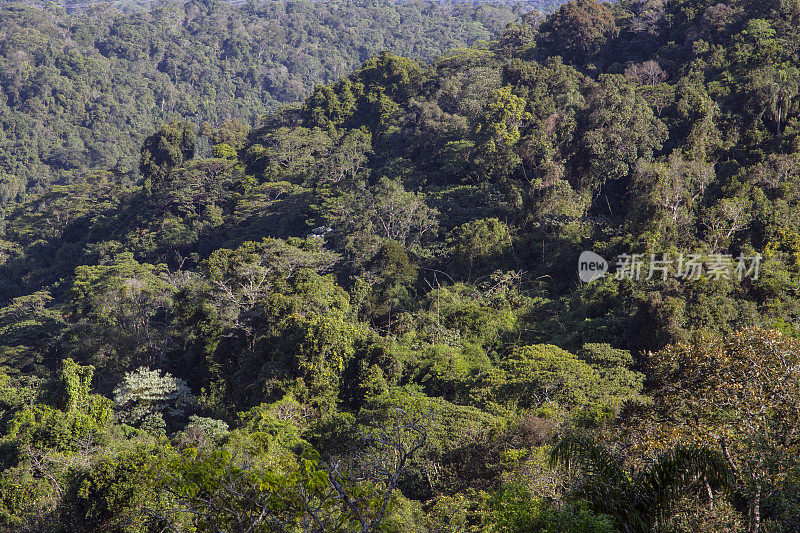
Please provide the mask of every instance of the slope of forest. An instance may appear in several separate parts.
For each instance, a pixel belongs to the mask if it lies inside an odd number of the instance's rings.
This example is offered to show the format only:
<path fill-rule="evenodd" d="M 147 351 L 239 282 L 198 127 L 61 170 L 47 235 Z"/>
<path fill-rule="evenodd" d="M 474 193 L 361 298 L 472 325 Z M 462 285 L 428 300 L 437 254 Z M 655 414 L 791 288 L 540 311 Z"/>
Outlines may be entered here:
<path fill-rule="evenodd" d="M 0 243 L 0 522 L 7 531 L 202 531 L 791 532 L 800 526 L 800 232 L 800 3 L 789 1 L 571 1 L 543 21 L 531 15 L 509 26 L 495 39 L 444 53 L 427 64 L 387 51 L 371 57 L 346 76 L 315 87 L 303 103 L 271 113 L 248 132 L 231 121 L 197 126 L 187 119 L 162 123 L 141 142 L 135 182 L 102 164 L 9 207 Z M 610 274 L 585 284 L 578 277 L 578 257 L 589 250 L 611 261 Z M 661 267 L 637 277 L 616 259 L 635 255 Z M 759 270 L 738 271 L 737 258 L 759 258 Z M 176 108 L 200 101 L 175 99 Z"/>
<path fill-rule="evenodd" d="M 125 14 L 109 4 L 99 4 L 73 14 L 52 5 L 44 10 L 13 3 L 0 5 L 0 189 L 0 205 L 19 198 L 28 190 L 41 192 L 49 183 L 66 181 L 93 168 L 111 169 L 121 175 L 136 171 L 140 142 L 162 122 L 179 118 L 218 125 L 227 120 L 238 120 L 247 126 L 255 124 L 260 116 L 284 104 L 298 102 L 317 84 L 341 78 L 375 53 L 388 49 L 419 60 L 429 60 L 447 50 L 490 38 L 523 13 L 525 8 L 495 4 L 438 6 L 430 3 L 348 2 L 264 2 L 235 7 L 222 2 L 160 3 L 144 13 Z"/>
<path fill-rule="evenodd" d="M 551 12 L 564 2 L 560 0 L 451 0 L 444 1 L 438 0 L 433 3 L 462 4 L 502 4 L 523 7 L 527 10 L 534 9 L 547 13 Z M 59 0 L 55 2 L 43 0 L 0 0 L 0 4 L 7 3 L 19 3 L 41 7 L 56 5 L 62 7 L 72 13 L 82 12 L 95 6 L 101 2 L 89 0 Z M 116 8 L 128 13 L 148 11 L 155 5 L 159 2 L 155 0 L 113 0 L 107 3 L 112 5 Z M 229 4 L 239 6 L 249 3 L 248 0 L 222 0 Z M 412 3 L 418 0 L 398 0 L 397 4 Z"/>

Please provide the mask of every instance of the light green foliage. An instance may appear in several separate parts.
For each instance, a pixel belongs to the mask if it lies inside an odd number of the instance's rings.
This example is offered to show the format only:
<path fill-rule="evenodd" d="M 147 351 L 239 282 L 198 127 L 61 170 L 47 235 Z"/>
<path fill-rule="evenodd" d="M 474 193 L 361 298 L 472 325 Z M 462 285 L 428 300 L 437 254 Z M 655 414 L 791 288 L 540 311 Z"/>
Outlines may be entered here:
<path fill-rule="evenodd" d="M 514 145 L 520 138 L 520 125 L 523 119 L 531 117 L 524 112 L 526 104 L 525 100 L 513 94 L 511 86 L 505 86 L 492 92 L 486 107 L 485 116 L 477 128 L 477 133 L 486 137 L 484 148 L 490 152 L 500 151 Z"/>
<path fill-rule="evenodd" d="M 324 249 L 312 240 L 295 240 L 288 242 L 277 239 L 266 238 L 260 242 L 246 242 L 236 249 L 219 249 L 213 252 L 207 261 L 208 272 L 223 309 L 230 305 L 229 313 L 234 317 L 249 310 L 255 304 L 280 288 L 281 283 L 298 271 L 313 270 L 324 272 L 330 269 L 337 259 L 336 255 Z"/>
<path fill-rule="evenodd" d="M 202 431 L 205 436 L 210 439 L 216 441 L 221 439 L 229 433 L 229 426 L 223 421 L 206 417 L 202 417 L 195 415 L 191 415 L 189 418 L 189 422 L 187 425 L 187 429 L 193 428 Z"/>
<path fill-rule="evenodd" d="M 215 531 L 237 527 L 250 528 L 261 525 L 271 528 L 298 526 L 306 516 L 307 508 L 311 507 L 322 514 L 327 514 L 333 504 L 323 500 L 328 484 L 328 474 L 319 468 L 319 456 L 313 451 L 306 452 L 287 472 L 263 466 L 257 456 L 248 456 L 226 450 L 213 450 L 208 453 L 188 448 L 180 458 L 165 464 L 164 474 L 159 481 L 174 496 L 181 511 L 196 518 L 196 523 L 200 531 Z M 315 503 L 322 500 L 318 507 Z"/>
<path fill-rule="evenodd" d="M 15 414 L 13 418 L 9 421 L 7 437 L 13 438 L 15 442 L 22 446 L 29 446 L 41 449 L 54 449 L 61 452 L 75 452 L 85 442 L 101 444 L 107 441 L 107 431 L 104 421 L 82 412 L 68 413 L 43 405 L 39 404 L 31 407 L 26 407 Z"/>
<path fill-rule="evenodd" d="M 62 362 L 62 367 L 60 375 L 66 398 L 65 410 L 69 413 L 86 408 L 90 395 L 91 383 L 94 371 L 94 367 L 90 366 L 80 366 L 71 359 L 67 359 Z"/>
<path fill-rule="evenodd" d="M 329 408 L 335 404 L 340 379 L 345 368 L 355 353 L 355 344 L 364 337 L 364 330 L 345 321 L 331 317 L 313 316 L 315 317 L 290 317 L 283 332 L 281 341 L 287 348 L 292 345 L 298 377 L 301 377 L 309 398 L 323 408 Z"/>
<path fill-rule="evenodd" d="M 301 433 L 308 428 L 308 417 L 313 413 L 309 407 L 298 402 L 291 396 L 287 394 L 284 398 L 271 404 L 262 404 L 245 412 L 239 413 L 240 427 L 248 433 L 260 435 L 262 445 L 267 453 L 276 454 L 282 451 L 294 449 L 304 444 Z"/>
<path fill-rule="evenodd" d="M 486 435 L 498 432 L 504 425 L 505 419 L 476 408 L 454 404 L 439 397 L 430 397 L 413 390 L 393 387 L 370 399 L 359 412 L 359 421 L 367 427 L 362 431 L 369 435 L 386 429 L 401 420 L 417 419 L 424 430 L 424 442 L 409 467 L 408 475 L 418 479 L 424 479 L 433 490 L 450 486 L 463 487 L 463 476 L 480 476 L 480 469 L 486 466 L 487 457 L 480 457 L 480 467 L 468 463 L 470 454 L 482 449 Z M 422 435 L 401 424 L 404 429 L 402 433 L 407 439 L 415 440 Z M 462 464 L 459 460 L 465 460 L 467 464 Z"/>
<path fill-rule="evenodd" d="M 215 158 L 236 160 L 237 156 L 236 151 L 229 144 L 225 143 L 221 143 L 214 146 L 212 153 Z"/>
<path fill-rule="evenodd" d="M 103 396 L 91 393 L 91 384 L 94 368 L 90 366 L 82 366 L 67 358 L 63 363 L 58 378 L 54 385 L 57 408 L 43 403 L 34 403 L 25 398 L 27 391 L 22 391 L 5 399 L 6 409 L 3 417 L 5 426 L 4 435 L 8 443 L 13 443 L 18 457 L 34 453 L 33 450 L 42 450 L 51 448 L 64 453 L 74 452 L 85 446 L 106 443 L 109 438 L 109 427 L 112 402 Z"/>
<path fill-rule="evenodd" d="M 400 106 L 396 100 L 406 100 L 419 91 L 423 71 L 415 61 L 384 51 L 364 63 L 361 68 L 346 79 L 330 86 L 318 86 L 304 104 L 302 112 L 308 125 L 324 128 L 328 128 L 345 124 L 351 127 L 367 127 L 374 132 L 384 131 L 400 112 Z"/>
<path fill-rule="evenodd" d="M 119 420 L 130 425 L 145 424 L 150 416 L 166 415 L 170 417 L 180 417 L 185 414 L 185 410 L 194 400 L 189 388 L 185 381 L 162 371 L 141 367 L 135 371 L 126 373 L 123 379 L 114 389 L 114 404 Z"/>
<path fill-rule="evenodd" d="M 154 509 L 166 507 L 174 503 L 168 493 L 155 490 L 153 481 L 159 474 L 158 467 L 173 454 L 172 450 L 146 445 L 137 445 L 114 456 L 101 458 L 89 471 L 80 473 L 75 481 L 76 491 L 75 499 L 76 505 L 75 514 L 77 518 L 75 526 L 85 531 L 103 529 L 131 533 L 146 532 L 158 527 L 180 526 L 175 516 L 152 517 Z"/>
<path fill-rule="evenodd" d="M 535 407 L 556 406 L 579 409 L 575 412 L 580 422 L 593 424 L 608 420 L 623 401 L 637 399 L 642 388 L 643 376 L 628 369 L 631 362 L 629 353 L 612 349 L 607 345 L 587 345 L 580 351 L 582 358 L 551 345 L 535 345 L 516 349 L 513 354 L 499 365 L 506 375 L 494 395 L 498 400 L 510 401 L 521 407 Z"/>
<path fill-rule="evenodd" d="M 432 343 L 447 342 L 458 343 L 460 339 L 485 347 L 493 344 L 516 330 L 518 315 L 531 301 L 519 294 L 515 286 L 516 272 L 497 272 L 492 274 L 488 280 L 477 287 L 464 283 L 458 283 L 451 285 L 442 285 L 434 290 L 428 292 L 425 305 L 426 313 L 422 317 L 421 331 Z"/>
<path fill-rule="evenodd" d="M 589 398 L 596 397 L 596 388 L 600 383 L 600 377 L 596 370 L 572 354 L 553 345 L 536 345 L 517 349 L 510 358 L 504 361 L 503 365 L 509 376 L 508 388 L 515 399 L 523 405 L 539 405 L 551 402 L 563 402 L 569 404 L 581 404 L 587 402 Z"/>
<path fill-rule="evenodd" d="M 633 370 L 634 362 L 629 351 L 612 348 L 608 343 L 590 343 L 584 345 L 577 351 L 577 355 L 597 370 L 606 391 L 604 396 L 614 402 L 619 402 L 627 400 L 637 400 L 643 388 L 644 375 Z"/>
<path fill-rule="evenodd" d="M 521 127 L 533 117 L 526 110 L 526 100 L 514 94 L 512 86 L 504 86 L 493 91 L 489 97 L 482 116 L 477 123 L 475 132 L 478 139 L 477 150 L 475 161 L 477 168 L 486 175 L 504 178 L 508 176 L 520 162 L 519 156 L 512 150 L 521 138 Z M 486 179 L 481 174 L 477 179 Z"/>
<path fill-rule="evenodd" d="M 602 514 L 596 514 L 589 510 L 584 502 L 579 502 L 564 508 L 557 507 L 545 501 L 534 499 L 523 487 L 511 486 L 489 496 L 486 506 L 493 514 L 492 519 L 485 520 L 491 524 L 491 530 L 506 533 L 520 533 L 530 531 L 538 531 L 549 533 L 611 533 L 619 531 L 610 516 Z"/>
<path fill-rule="evenodd" d="M 382 178 L 376 186 L 370 188 L 360 182 L 354 189 L 331 200 L 327 217 L 329 222 L 347 251 L 365 258 L 371 257 L 384 240 L 393 240 L 411 250 L 418 249 L 419 245 L 435 235 L 438 228 L 437 211 L 427 205 L 423 194 L 406 190 L 400 181 Z"/>
<path fill-rule="evenodd" d="M 776 39 L 777 33 L 771 21 L 763 18 L 756 18 L 748 21 L 746 27 L 740 34 L 743 47 L 740 51 L 743 60 L 762 64 L 766 63 L 773 62 L 779 54 L 779 50 L 780 42 Z"/>
<path fill-rule="evenodd" d="M 454 252 L 467 270 L 467 280 L 472 279 L 473 270 L 480 271 L 481 267 L 494 262 L 507 251 L 512 244 L 512 240 L 508 226 L 503 222 L 495 218 L 488 218 L 466 223 L 454 229 L 452 238 Z"/>
<path fill-rule="evenodd" d="M 109 420 L 111 412 L 111 402 L 106 397 L 90 393 L 94 371 L 94 366 L 81 366 L 69 358 L 62 361 L 62 365 L 59 375 L 60 386 L 64 395 L 63 408 L 68 414 L 83 413 L 93 418 L 101 425 L 105 425 Z"/>
<path fill-rule="evenodd" d="M 285 180 L 294 182 L 303 181 L 306 173 L 312 173 L 319 165 L 319 161 L 330 155 L 333 143 L 332 138 L 319 128 L 312 129 L 301 127 L 294 128 L 282 127 L 259 137 L 260 146 L 264 146 L 264 150 L 254 150 L 249 152 L 248 162 L 252 168 L 263 171 L 268 180 L 275 181 Z"/>

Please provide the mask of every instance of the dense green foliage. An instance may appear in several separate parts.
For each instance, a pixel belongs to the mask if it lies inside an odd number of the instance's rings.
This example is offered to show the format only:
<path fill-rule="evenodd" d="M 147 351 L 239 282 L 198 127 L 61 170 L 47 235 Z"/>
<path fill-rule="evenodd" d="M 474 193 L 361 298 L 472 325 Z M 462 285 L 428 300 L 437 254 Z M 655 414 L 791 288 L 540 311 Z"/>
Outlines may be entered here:
<path fill-rule="evenodd" d="M 103 163 L 9 206 L 0 245 L 0 524 L 9 531 L 499 531 L 506 532 L 795 531 L 800 523 L 800 315 L 796 295 L 800 274 L 800 4 L 789 2 L 740 3 L 572 0 L 544 20 L 527 15 L 490 41 L 448 51 L 427 64 L 388 51 L 371 56 L 349 74 L 315 86 L 303 103 L 270 113 L 250 131 L 231 121 L 197 125 L 194 113 L 154 126 L 142 138 L 133 182 Z M 677 276 L 684 263 L 636 279 L 615 274 L 614 256 L 683 254 L 717 275 Z M 586 249 L 611 259 L 611 274 L 584 284 L 577 276 L 578 256 Z M 735 276 L 721 255 L 761 256 L 759 275 Z"/>
<path fill-rule="evenodd" d="M 340 78 L 380 50 L 388 49 L 426 61 L 452 48 L 491 38 L 508 23 L 518 19 L 524 8 L 497 4 L 464 4 L 443 6 L 421 3 L 394 4 L 378 0 L 329 3 L 300 1 L 251 3 L 238 7 L 222 2 L 159 3 L 144 12 L 126 13 L 105 2 L 72 13 L 52 4 L 42 10 L 16 3 L 0 3 L 0 191 L 0 204 L 23 197 L 26 191 L 42 192 L 49 184 L 82 177 L 88 169 L 103 168 L 125 176 L 135 170 L 141 141 L 161 122 L 181 119 L 218 125 L 235 120 L 244 134 L 265 113 L 302 99 L 314 85 Z"/>

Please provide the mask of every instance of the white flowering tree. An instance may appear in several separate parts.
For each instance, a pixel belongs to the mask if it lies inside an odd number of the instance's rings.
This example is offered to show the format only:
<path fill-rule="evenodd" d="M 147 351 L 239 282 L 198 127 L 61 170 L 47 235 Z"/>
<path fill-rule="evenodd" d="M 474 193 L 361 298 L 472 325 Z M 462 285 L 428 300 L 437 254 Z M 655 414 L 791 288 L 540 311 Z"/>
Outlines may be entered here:
<path fill-rule="evenodd" d="M 169 417 L 177 417 L 184 416 L 186 407 L 193 403 L 194 399 L 186 382 L 160 370 L 152 370 L 146 367 L 141 367 L 134 371 L 126 373 L 123 379 L 114 390 L 114 400 L 118 418 L 121 422 L 131 425 L 151 429 L 163 428 L 165 424 L 163 418 L 165 414 Z"/>

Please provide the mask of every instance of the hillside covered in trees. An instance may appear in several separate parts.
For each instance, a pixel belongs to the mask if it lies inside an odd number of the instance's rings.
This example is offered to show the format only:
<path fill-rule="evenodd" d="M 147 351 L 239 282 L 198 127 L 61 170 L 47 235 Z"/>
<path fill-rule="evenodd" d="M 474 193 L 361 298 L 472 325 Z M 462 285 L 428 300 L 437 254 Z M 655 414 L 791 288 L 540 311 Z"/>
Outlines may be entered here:
<path fill-rule="evenodd" d="M 0 242 L 0 525 L 7 531 L 258 531 L 723 532 L 792 532 L 800 526 L 800 313 L 797 296 L 800 266 L 800 4 L 792 1 L 570 1 L 546 18 L 523 16 L 492 39 L 447 51 L 426 63 L 384 50 L 345 74 L 331 70 L 301 103 L 275 110 L 249 128 L 221 120 L 199 124 L 194 114 L 159 124 L 141 141 L 134 179 L 102 163 L 8 205 Z M 608 259 L 606 276 L 579 277 L 583 251 Z M 175 98 L 176 110 L 201 100 Z"/>
<path fill-rule="evenodd" d="M 236 7 L 223 2 L 163 2 L 144 12 L 125 13 L 105 2 L 72 13 L 52 5 L 43 10 L 17 3 L 0 3 L 0 204 L 21 198 L 27 191 L 40 192 L 52 183 L 64 183 L 97 167 L 125 175 L 136 173 L 139 148 L 144 138 L 161 123 L 179 119 L 219 125 L 227 121 L 241 121 L 245 130 L 279 105 L 301 101 L 315 85 L 343 77 L 374 54 L 387 49 L 424 62 L 448 50 L 490 38 L 526 11 L 522 6 L 413 3 L 395 4 L 383 1 L 309 2 L 261 2 Z"/>

